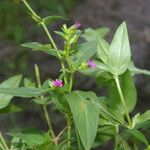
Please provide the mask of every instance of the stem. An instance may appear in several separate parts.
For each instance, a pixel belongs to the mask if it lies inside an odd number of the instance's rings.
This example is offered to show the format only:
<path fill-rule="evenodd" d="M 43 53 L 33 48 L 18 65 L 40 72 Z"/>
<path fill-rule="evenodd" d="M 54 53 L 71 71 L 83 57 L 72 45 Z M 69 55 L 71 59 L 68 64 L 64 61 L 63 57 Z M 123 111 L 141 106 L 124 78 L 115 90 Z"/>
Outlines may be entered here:
<path fill-rule="evenodd" d="M 70 81 L 69 90 L 71 93 L 73 84 L 74 73 L 71 73 L 70 77 Z"/>
<path fill-rule="evenodd" d="M 124 108 L 126 117 L 130 127 L 132 124 L 130 117 L 128 113 L 128 112 L 125 102 L 123 94 L 121 88 L 118 77 L 117 75 L 116 77 L 114 77 L 116 85 L 117 85 L 117 87 L 120 97 L 122 103 Z"/>
<path fill-rule="evenodd" d="M 50 41 L 55 49 L 57 49 L 57 47 L 53 39 L 46 26 L 42 21 L 41 24 L 48 36 L 50 40 Z M 29 5 L 26 1 L 27 0 L 23 0 L 22 1 L 25 5 L 26 7 L 37 19 L 41 19 L 34 11 Z"/>
<path fill-rule="evenodd" d="M 0 148 L 1 150 L 5 150 L 5 149 L 1 143 L 0 144 Z"/>
<path fill-rule="evenodd" d="M 54 48 L 54 49 L 58 49 L 50 33 L 48 29 L 44 23 L 41 23 L 43 28 L 44 28 L 45 31 L 51 43 Z M 64 81 L 66 85 L 67 83 L 67 79 L 65 75 L 66 74 L 64 68 L 65 70 L 65 66 L 63 61 L 61 58 L 60 62 L 61 60 L 61 66 L 63 70 L 64 76 Z"/>
<path fill-rule="evenodd" d="M 32 15 L 36 17 L 36 19 L 39 19 L 37 20 L 41 19 L 33 10 L 26 1 L 27 0 L 22 0 L 23 4 L 24 3 L 26 7 L 29 11 L 30 13 L 31 11 Z"/>
<path fill-rule="evenodd" d="M 75 129 L 77 138 L 78 146 L 79 150 L 82 150 L 82 148 L 80 140 L 79 134 L 77 130 L 78 129 Z"/>
<path fill-rule="evenodd" d="M 66 126 L 63 130 L 62 129 L 58 135 L 57 134 L 56 141 L 58 142 L 61 136 L 65 131 L 67 128 Z"/>
<path fill-rule="evenodd" d="M 51 122 L 50 119 L 48 112 L 47 107 L 46 105 L 41 106 L 43 107 L 45 117 L 47 124 L 49 128 L 49 130 L 52 136 L 54 144 L 57 145 L 57 143 L 54 132 L 52 128 Z"/>
<path fill-rule="evenodd" d="M 71 119 L 69 114 L 67 114 L 67 137 L 68 143 L 67 141 L 68 149 L 69 150 L 71 149 Z"/>
<path fill-rule="evenodd" d="M 41 24 L 45 31 L 50 41 L 54 48 L 54 49 L 58 49 L 49 31 L 48 30 L 48 29 L 44 23 L 41 23 Z"/>
<path fill-rule="evenodd" d="M 70 72 L 71 72 L 70 76 L 70 80 L 69 83 L 70 81 L 69 88 L 70 93 L 72 90 L 73 81 L 74 73 L 73 69 L 71 65 L 70 56 L 69 58 L 70 45 L 69 44 L 65 47 L 67 47 L 66 50 L 66 59 Z"/>
<path fill-rule="evenodd" d="M 70 75 L 69 84 L 69 92 L 73 91 L 72 90 L 73 80 L 74 74 L 70 61 L 69 53 L 70 47 L 70 45 L 67 45 L 66 53 L 66 57 L 65 57 L 68 64 L 69 69 L 71 73 Z M 68 142 L 68 150 L 72 149 L 71 148 L 71 118 L 69 114 L 67 114 L 67 125 L 68 129 L 67 132 L 68 138 L 67 136 Z"/>
<path fill-rule="evenodd" d="M 118 145 L 118 136 L 117 138 L 118 132 L 118 128 L 119 130 L 118 125 L 115 125 L 115 132 L 116 130 L 115 139 L 115 148 L 114 149 L 116 150 Z"/>
<path fill-rule="evenodd" d="M 41 88 L 41 82 L 40 77 L 39 68 L 37 64 L 34 65 L 35 70 L 35 74 L 38 88 Z"/>
<path fill-rule="evenodd" d="M 43 105 L 42 106 L 44 113 L 47 124 L 49 128 L 49 130 L 52 136 L 53 140 L 55 144 L 56 146 L 57 144 L 57 143 L 55 139 L 55 135 L 53 130 L 52 127 L 49 114 L 48 115 L 47 105 L 45 104 Z M 37 82 L 38 89 L 39 88 L 41 88 L 41 83 L 39 69 L 36 63 L 35 65 L 35 74 Z M 43 96 L 44 95 L 40 96 L 41 100 L 45 99 L 44 98 Z"/>
<path fill-rule="evenodd" d="M 2 143 L 3 147 L 4 145 L 4 150 L 9 150 L 9 149 L 0 131 L 0 139 Z"/>
<path fill-rule="evenodd" d="M 138 148 L 137 144 L 135 140 L 133 140 L 133 144 L 134 150 L 138 150 Z"/>
<path fill-rule="evenodd" d="M 65 69 L 65 66 L 63 61 L 61 59 L 61 66 L 63 70 L 64 76 L 64 81 L 66 85 L 68 82 L 66 77 L 66 73 L 64 69 Z"/>

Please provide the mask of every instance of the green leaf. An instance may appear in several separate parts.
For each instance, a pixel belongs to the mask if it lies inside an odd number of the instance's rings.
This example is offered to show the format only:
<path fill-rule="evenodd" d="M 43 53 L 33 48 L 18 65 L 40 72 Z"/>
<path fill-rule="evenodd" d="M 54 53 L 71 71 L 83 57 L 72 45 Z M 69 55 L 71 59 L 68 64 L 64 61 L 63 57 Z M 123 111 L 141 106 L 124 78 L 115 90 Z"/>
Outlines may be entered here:
<path fill-rule="evenodd" d="M 125 139 L 123 138 L 118 134 L 116 134 L 118 140 L 118 144 L 119 143 L 117 148 L 115 149 L 118 150 L 131 150 L 130 146 L 129 145 Z"/>
<path fill-rule="evenodd" d="M 146 112 L 140 115 L 139 119 L 142 123 L 143 122 L 150 120 L 150 110 L 147 110 Z"/>
<path fill-rule="evenodd" d="M 10 95 L 12 96 L 23 97 L 25 98 L 26 96 L 26 98 L 39 96 L 44 94 L 48 92 L 49 90 L 48 88 L 44 89 L 45 88 L 41 88 L 27 87 L 21 87 L 17 88 L 0 88 L 0 93 L 1 93 L 8 96 L 9 95 L 10 97 Z"/>
<path fill-rule="evenodd" d="M 100 27 L 102 28 L 97 28 L 96 31 L 102 39 L 103 38 L 110 32 L 110 29 L 106 27 Z"/>
<path fill-rule="evenodd" d="M 33 49 L 33 51 L 42 51 L 50 55 L 54 56 L 58 58 L 61 58 L 61 54 L 62 52 L 60 50 L 56 49 L 52 49 L 51 44 L 43 44 L 36 42 L 29 42 L 31 43 L 27 43 L 21 44 L 21 46 Z"/>
<path fill-rule="evenodd" d="M 50 93 L 52 102 L 55 104 L 56 108 L 64 112 L 66 112 L 66 103 L 67 103 L 62 94 L 58 93 L 55 91 L 51 91 Z"/>
<path fill-rule="evenodd" d="M 22 76 L 21 75 L 17 75 L 17 76 L 12 77 L 8 79 L 0 84 L 0 88 L 15 88 L 19 86 Z M 12 98 L 14 97 L 10 95 L 8 95 L 2 94 L 0 91 L 0 109 L 1 109 L 7 106 Z"/>
<path fill-rule="evenodd" d="M 99 114 L 98 110 L 95 104 L 93 102 L 97 100 L 97 96 L 92 92 L 75 91 L 70 94 L 66 95 L 65 97 L 70 107 L 71 111 L 73 115 L 73 117 L 75 124 L 76 127 L 85 150 L 89 150 L 93 144 L 94 141 L 96 136 L 98 126 Z"/>
<path fill-rule="evenodd" d="M 9 104 L 9 105 L 2 109 L 0 109 L 0 114 L 9 113 L 17 112 L 21 112 L 22 110 L 23 109 L 13 104 Z"/>
<path fill-rule="evenodd" d="M 41 99 L 41 97 L 39 97 L 34 99 L 33 98 L 33 102 L 37 104 L 42 105 L 46 104 L 50 99 L 50 97 L 45 97 Z"/>
<path fill-rule="evenodd" d="M 87 41 L 94 41 L 95 40 L 96 42 L 97 38 L 102 38 L 106 36 L 110 30 L 111 29 L 107 28 L 103 27 L 105 28 L 100 28 L 93 30 L 95 29 L 89 28 L 85 29 L 83 34 L 82 35 L 83 38 Z"/>
<path fill-rule="evenodd" d="M 74 63 L 79 64 L 83 63 L 81 62 L 86 62 L 87 61 L 93 56 L 96 51 L 96 42 L 92 41 L 88 42 L 87 42 L 79 45 L 78 47 L 78 51 L 74 56 L 73 54 L 73 58 L 72 58 Z"/>
<path fill-rule="evenodd" d="M 111 74 L 107 72 L 104 72 L 102 73 L 98 76 L 96 80 L 99 86 L 104 86 L 112 80 L 113 78 Z"/>
<path fill-rule="evenodd" d="M 23 83 L 24 81 L 24 86 L 27 87 L 36 87 L 36 84 L 34 82 L 27 78 L 24 78 Z"/>
<path fill-rule="evenodd" d="M 148 129 L 149 131 L 150 127 L 150 120 L 148 120 L 146 121 L 137 123 L 135 127 L 136 129 L 140 129 L 147 130 Z"/>
<path fill-rule="evenodd" d="M 28 42 L 30 43 L 25 43 L 21 44 L 21 46 L 33 49 L 36 49 L 42 46 L 42 44 L 37 42 Z"/>
<path fill-rule="evenodd" d="M 116 131 L 115 132 L 115 127 L 110 125 L 104 124 L 103 123 L 102 127 L 100 123 L 100 126 L 98 130 L 97 134 L 93 147 L 94 148 L 104 144 L 110 140 L 112 138 L 113 138 Z M 102 118 L 100 121 L 101 122 Z"/>
<path fill-rule="evenodd" d="M 118 28 L 116 32 L 112 41 L 111 46 L 110 44 L 109 56 L 107 60 L 107 64 L 110 72 L 114 75 L 117 76 L 122 74 L 126 71 L 129 66 L 130 61 L 131 57 L 130 47 L 129 42 L 128 36 L 127 29 L 125 22 L 123 22 Z"/>
<path fill-rule="evenodd" d="M 45 142 L 45 138 L 44 134 L 39 131 L 36 129 L 30 128 L 26 128 L 28 129 L 25 129 L 17 133 L 8 133 L 8 135 L 15 137 L 17 137 L 25 141 L 26 144 L 31 148 L 34 146 L 43 144 Z"/>
<path fill-rule="evenodd" d="M 17 137 L 13 137 L 11 140 L 10 147 L 11 150 L 26 150 L 27 148 L 27 146 L 24 141 Z"/>
<path fill-rule="evenodd" d="M 122 115 L 116 111 L 115 111 L 111 109 L 105 105 L 104 101 L 100 100 L 99 103 L 100 104 L 97 104 L 98 109 L 99 107 L 99 112 L 101 116 L 107 120 L 111 121 L 111 122 L 116 124 L 125 125 L 124 119 Z"/>
<path fill-rule="evenodd" d="M 65 17 L 61 16 L 49 16 L 44 18 L 43 17 L 42 22 L 46 25 L 48 25 L 54 23 L 55 21 L 62 20 L 67 20 Z"/>
<path fill-rule="evenodd" d="M 86 75 L 97 77 L 99 77 L 102 73 L 107 72 L 108 72 L 107 66 L 103 63 L 99 61 L 94 61 L 96 64 L 96 68 L 92 69 L 94 68 L 86 68 L 79 70 L 80 72 Z"/>
<path fill-rule="evenodd" d="M 135 122 L 135 125 L 136 129 L 143 128 L 141 129 L 146 128 L 150 128 L 150 110 L 147 110 L 146 112 L 140 115 L 139 113 L 138 117 L 136 114 L 134 118 L 136 117 L 137 118 Z"/>
<path fill-rule="evenodd" d="M 36 150 L 52 150 L 57 150 L 57 148 L 55 149 L 54 146 L 55 145 L 51 145 L 53 144 L 48 141 L 43 144 L 36 147 Z"/>
<path fill-rule="evenodd" d="M 109 31 L 109 29 L 107 28 L 99 28 L 95 30 L 94 30 L 90 28 L 86 29 L 85 29 L 84 33 L 82 35 L 83 38 L 88 41 L 96 41 L 97 45 L 97 50 L 99 58 L 105 63 L 106 63 L 108 55 L 109 45 L 103 38 Z"/>
<path fill-rule="evenodd" d="M 109 48 L 110 46 L 109 45 L 104 39 L 100 38 L 98 39 L 97 40 L 97 49 L 98 57 L 106 64 L 108 58 L 109 52 Z"/>
<path fill-rule="evenodd" d="M 48 132 L 44 135 L 45 137 L 45 142 L 43 144 L 36 146 L 36 150 L 44 150 L 42 149 L 47 150 L 57 150 L 57 149 L 54 144 L 52 140 L 51 141 L 50 133 Z"/>
<path fill-rule="evenodd" d="M 97 68 L 92 69 L 94 68 L 85 68 L 78 71 L 80 71 L 80 72 L 86 75 L 91 76 L 97 77 L 101 75 L 104 71 Z"/>
<path fill-rule="evenodd" d="M 55 33 L 64 39 L 66 39 L 66 37 L 65 33 L 58 31 L 54 31 Z"/>
<path fill-rule="evenodd" d="M 128 70 L 123 74 L 121 75 L 119 79 L 120 83 L 120 84 L 124 98 L 125 102 L 126 105 L 129 113 L 133 110 L 136 104 L 137 98 L 137 94 L 135 86 L 134 81 L 129 71 Z M 118 111 L 122 114 L 126 113 L 122 110 L 124 110 L 124 108 L 121 102 L 119 94 L 117 88 L 116 83 L 114 81 L 110 81 L 109 86 L 108 84 L 109 94 L 109 106 L 113 109 L 120 110 Z"/>
<path fill-rule="evenodd" d="M 96 68 L 103 71 L 108 72 L 108 68 L 107 68 L 106 64 L 103 63 L 99 61 L 94 61 L 96 64 Z"/>
<path fill-rule="evenodd" d="M 146 138 L 143 133 L 135 129 L 130 129 L 132 130 L 128 130 L 129 133 L 136 138 L 142 142 L 146 145 L 148 146 L 148 142 Z"/>

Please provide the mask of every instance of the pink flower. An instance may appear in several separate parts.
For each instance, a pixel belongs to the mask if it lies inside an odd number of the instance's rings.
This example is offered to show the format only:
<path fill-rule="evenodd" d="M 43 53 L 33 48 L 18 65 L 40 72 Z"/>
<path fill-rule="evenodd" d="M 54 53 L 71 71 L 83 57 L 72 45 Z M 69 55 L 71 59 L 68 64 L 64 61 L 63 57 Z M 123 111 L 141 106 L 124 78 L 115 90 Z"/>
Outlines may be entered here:
<path fill-rule="evenodd" d="M 62 87 L 63 85 L 63 84 L 62 80 L 59 80 L 57 79 L 52 81 L 54 87 Z"/>
<path fill-rule="evenodd" d="M 77 21 L 75 21 L 75 26 L 76 28 L 80 28 L 81 27 L 81 23 Z"/>
<path fill-rule="evenodd" d="M 96 65 L 94 61 L 90 60 L 87 61 L 88 67 L 95 68 L 96 68 Z"/>

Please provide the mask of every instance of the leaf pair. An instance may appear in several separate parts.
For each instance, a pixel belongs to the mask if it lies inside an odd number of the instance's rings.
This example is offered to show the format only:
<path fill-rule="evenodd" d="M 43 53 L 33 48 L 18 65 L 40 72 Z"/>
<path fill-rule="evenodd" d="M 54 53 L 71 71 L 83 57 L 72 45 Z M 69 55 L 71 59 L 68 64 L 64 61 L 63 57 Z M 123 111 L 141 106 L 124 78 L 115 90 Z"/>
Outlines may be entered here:
<path fill-rule="evenodd" d="M 97 38 L 97 49 L 98 57 L 107 65 L 109 72 L 116 76 L 118 76 L 122 74 L 126 71 L 129 66 L 130 61 L 131 57 L 130 47 L 127 30 L 126 24 L 124 21 L 118 28 L 116 32 L 110 45 L 103 39 L 101 38 Z"/>

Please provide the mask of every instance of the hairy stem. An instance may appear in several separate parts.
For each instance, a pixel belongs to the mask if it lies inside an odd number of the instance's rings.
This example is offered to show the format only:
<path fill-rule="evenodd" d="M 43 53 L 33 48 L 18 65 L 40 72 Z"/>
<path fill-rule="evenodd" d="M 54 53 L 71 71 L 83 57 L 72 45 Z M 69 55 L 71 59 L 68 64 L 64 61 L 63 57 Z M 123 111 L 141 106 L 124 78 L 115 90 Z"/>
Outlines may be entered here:
<path fill-rule="evenodd" d="M 47 124 L 49 128 L 49 130 L 52 136 L 53 140 L 56 146 L 57 144 L 57 143 L 55 139 L 55 135 L 53 130 L 52 127 L 49 114 L 48 115 L 47 105 L 43 104 L 45 105 L 42 105 L 42 106 L 44 113 Z M 41 83 L 39 69 L 37 65 L 35 63 L 35 74 L 37 82 L 37 84 L 38 88 L 41 88 Z M 41 100 L 42 100 L 45 98 L 42 96 L 40 96 Z"/>
<path fill-rule="evenodd" d="M 120 99 L 124 108 L 125 113 L 127 120 L 129 124 L 130 127 L 132 124 L 130 117 L 128 113 L 128 112 L 125 102 L 124 98 L 120 84 L 118 77 L 119 76 L 115 77 L 114 77 L 116 85 L 117 85 L 118 92 L 120 97 Z"/>
<path fill-rule="evenodd" d="M 0 131 L 0 140 L 2 144 L 2 148 L 4 145 L 4 150 L 9 150 L 9 149 Z"/>

